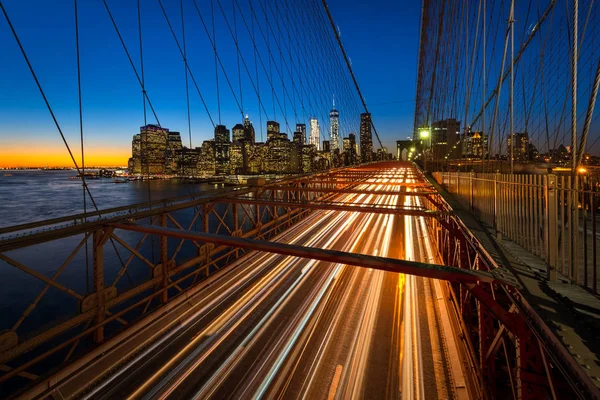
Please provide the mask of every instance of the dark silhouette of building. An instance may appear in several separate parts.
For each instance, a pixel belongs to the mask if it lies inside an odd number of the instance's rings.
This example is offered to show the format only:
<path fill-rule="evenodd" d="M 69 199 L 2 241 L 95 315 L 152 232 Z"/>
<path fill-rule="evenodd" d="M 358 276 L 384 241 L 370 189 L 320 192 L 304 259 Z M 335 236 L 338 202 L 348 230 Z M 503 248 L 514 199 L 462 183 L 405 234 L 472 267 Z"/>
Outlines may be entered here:
<path fill-rule="evenodd" d="M 300 132 L 301 134 L 302 141 L 301 144 L 303 145 L 307 144 L 306 131 L 306 124 L 298 124 L 300 123 L 296 124 L 296 132 Z"/>
<path fill-rule="evenodd" d="M 361 113 L 360 130 L 360 144 L 361 162 L 364 163 L 371 162 L 373 159 L 372 130 L 371 132 L 371 113 Z"/>
<path fill-rule="evenodd" d="M 357 163 L 356 142 L 356 136 L 354 133 L 350 133 L 348 137 L 343 137 L 343 161 L 346 166 L 354 165 Z"/>
<path fill-rule="evenodd" d="M 529 143 L 528 132 L 522 133 L 514 133 L 514 140 L 513 155 L 515 161 L 527 161 L 529 154 Z M 507 137 L 507 154 L 510 161 L 511 147 L 511 137 L 510 133 Z"/>
<path fill-rule="evenodd" d="M 230 131 L 223 125 L 216 125 L 214 133 L 215 153 L 215 171 L 216 175 L 225 175 L 229 173 L 230 149 L 231 144 L 230 137 Z"/>
<path fill-rule="evenodd" d="M 457 143 L 460 132 L 460 122 L 453 118 L 432 122 L 429 143 L 425 143 L 426 147 L 429 147 L 431 154 L 431 158 L 434 160 L 443 160 L 451 151 Z"/>

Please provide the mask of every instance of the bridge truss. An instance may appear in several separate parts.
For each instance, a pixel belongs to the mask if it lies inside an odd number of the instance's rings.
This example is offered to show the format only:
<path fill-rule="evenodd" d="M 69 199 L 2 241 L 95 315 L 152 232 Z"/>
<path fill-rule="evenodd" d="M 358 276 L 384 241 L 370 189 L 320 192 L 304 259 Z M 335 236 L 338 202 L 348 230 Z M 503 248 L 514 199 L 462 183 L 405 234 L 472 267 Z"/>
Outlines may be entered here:
<path fill-rule="evenodd" d="M 473 375 L 478 396 L 484 398 L 562 398 L 567 395 L 585 398 L 599 396 L 595 386 L 519 292 L 519 285 L 512 275 L 497 264 L 415 168 L 414 175 L 420 183 L 386 185 L 386 173 L 391 178 L 399 163 L 381 163 L 363 167 L 334 170 L 330 172 L 271 181 L 261 186 L 247 186 L 105 210 L 87 215 L 87 222 L 78 215 L 0 230 L 0 267 L 18 270 L 31 280 L 30 288 L 39 287 L 37 294 L 26 309 L 14 314 L 14 322 L 2 331 L 0 338 L 0 382 L 5 388 L 26 387 L 51 388 L 65 377 L 68 370 L 87 360 L 86 356 L 118 334 L 137 331 L 152 314 L 167 312 L 173 304 L 183 301 L 211 275 L 250 251 L 268 252 L 429 277 L 448 281 L 445 292 L 458 328 L 456 333 L 465 349 L 464 365 Z M 277 235 L 315 210 L 326 210 L 420 216 L 424 218 L 446 265 L 436 265 L 293 245 L 277 242 Z M 374 195 L 421 196 L 423 207 L 389 207 L 339 202 L 339 193 L 357 193 Z M 52 267 L 27 263 L 28 255 L 58 248 L 70 249 L 55 261 L 53 252 L 48 262 Z M 85 264 L 85 243 L 90 247 L 90 269 L 82 278 L 91 284 L 87 289 L 80 278 Z M 366 190 L 363 185 L 375 183 L 380 190 Z"/>

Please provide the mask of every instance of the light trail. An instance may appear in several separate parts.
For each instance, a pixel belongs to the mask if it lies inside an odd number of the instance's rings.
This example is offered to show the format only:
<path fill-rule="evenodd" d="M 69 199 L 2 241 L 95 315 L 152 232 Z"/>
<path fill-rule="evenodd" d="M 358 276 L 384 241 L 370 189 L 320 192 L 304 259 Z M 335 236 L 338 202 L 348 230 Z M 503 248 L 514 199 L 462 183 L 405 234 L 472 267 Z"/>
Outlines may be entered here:
<path fill-rule="evenodd" d="M 177 326 L 137 355 L 88 393 L 88 397 L 171 398 L 338 398 L 388 398 L 423 399 L 439 393 L 452 393 L 447 387 L 449 378 L 435 376 L 428 368 L 435 363 L 448 365 L 442 353 L 431 350 L 431 343 L 421 341 L 439 333 L 430 331 L 437 325 L 429 322 L 437 318 L 431 305 L 438 300 L 430 299 L 432 291 L 423 291 L 423 278 L 292 257 L 251 252 L 222 272 L 206 292 L 206 299 L 193 307 Z M 275 239 L 281 242 L 424 262 L 439 261 L 424 217 L 317 210 Z M 424 206 L 420 196 L 404 196 L 402 190 L 421 183 L 416 172 L 409 167 L 385 171 L 355 188 L 371 193 L 340 193 L 332 201 L 347 204 L 415 208 Z"/>

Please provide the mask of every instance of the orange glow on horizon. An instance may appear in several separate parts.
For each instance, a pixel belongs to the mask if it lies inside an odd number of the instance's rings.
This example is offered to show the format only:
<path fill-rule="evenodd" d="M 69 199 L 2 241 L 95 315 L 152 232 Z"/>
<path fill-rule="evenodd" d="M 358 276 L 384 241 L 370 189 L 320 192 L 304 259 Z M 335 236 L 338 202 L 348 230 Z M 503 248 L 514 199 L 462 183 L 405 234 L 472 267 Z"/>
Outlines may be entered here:
<path fill-rule="evenodd" d="M 20 148 L 0 148 L 0 168 L 39 167 L 74 167 L 73 162 L 65 148 L 52 148 L 55 146 L 50 146 L 46 147 L 39 145 L 36 147 Z M 131 155 L 129 149 L 117 149 L 116 148 L 95 148 L 85 149 L 85 162 L 86 166 L 126 166 L 128 159 Z M 81 168 L 81 155 L 78 148 L 73 150 L 75 159 Z"/>

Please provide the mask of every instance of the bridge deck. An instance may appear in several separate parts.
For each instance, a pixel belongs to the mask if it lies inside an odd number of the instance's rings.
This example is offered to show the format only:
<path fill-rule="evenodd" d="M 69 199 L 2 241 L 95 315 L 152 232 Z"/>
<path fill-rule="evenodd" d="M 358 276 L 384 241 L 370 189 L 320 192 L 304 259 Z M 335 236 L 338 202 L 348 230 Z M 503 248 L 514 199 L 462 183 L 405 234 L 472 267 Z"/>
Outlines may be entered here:
<path fill-rule="evenodd" d="M 546 275 L 546 263 L 531 253 L 506 238 L 498 240 L 490 230 L 481 223 L 448 193 L 433 180 L 430 181 L 439 191 L 461 219 L 494 258 L 498 264 L 512 270 L 523 287 L 521 292 L 544 320 L 548 326 L 561 341 L 570 354 L 576 359 L 595 384 L 600 388 L 600 344 L 597 339 L 597 330 L 593 330 L 600 325 L 600 300 L 576 285 L 559 282 L 548 282 L 538 277 Z"/>
<path fill-rule="evenodd" d="M 444 298 L 442 287 L 435 280 L 390 272 L 395 264 L 427 266 L 441 263 L 423 216 L 357 212 L 351 207 L 347 210 L 320 210 L 283 233 L 273 243 L 265 242 L 259 249 L 283 254 L 251 252 L 210 280 L 210 286 L 182 306 L 186 311 L 176 309 L 142 329 L 124 344 L 118 336 L 104 355 L 68 379 L 60 389 L 61 395 L 67 398 L 84 392 L 99 399 L 138 395 L 214 398 L 248 398 L 257 395 L 284 398 L 331 398 L 336 394 L 342 398 L 454 398 L 466 393 L 466 383 L 448 310 L 438 299 Z M 348 203 L 366 201 L 371 204 L 419 206 L 421 199 L 414 196 L 341 193 L 338 200 Z M 138 229 L 145 232 L 156 230 L 182 238 L 206 241 L 206 235 L 182 232 L 175 229 L 114 225 L 118 229 Z M 349 265 L 357 262 L 339 255 L 354 253 L 378 256 L 379 264 L 362 263 L 375 268 L 356 268 Z M 485 272 L 465 271 L 463 277 L 471 279 L 479 273 L 486 278 Z M 230 240 L 257 245 L 252 241 L 230 236 Z M 398 178 L 406 179 L 407 171 L 398 170 Z M 314 259 L 299 258 L 293 250 Z M 376 269 L 387 263 L 387 271 Z M 450 347 L 454 357 L 448 357 Z"/>
<path fill-rule="evenodd" d="M 21 270 L 47 285 L 0 340 L 0 385 L 14 378 L 33 380 L 24 396 L 53 395 L 69 398 L 85 394 L 108 398 L 126 395 L 173 397 L 335 397 L 459 398 L 474 397 L 567 397 L 576 394 L 584 398 L 599 397 L 593 382 L 559 341 L 530 304 L 536 304 L 526 274 L 517 279 L 494 260 L 494 244 L 474 230 L 475 236 L 414 166 L 406 163 L 384 163 L 320 174 L 318 179 L 292 178 L 256 187 L 245 187 L 212 197 L 184 198 L 138 205 L 130 212 L 107 210 L 88 222 L 61 220 L 40 223 L 48 230 L 27 232 L 0 241 L 0 263 Z M 21 325 L 49 289 L 74 299 L 78 311 L 71 318 L 61 309 L 54 309 L 57 322 L 29 333 Z M 76 258 L 86 240 L 92 242 L 93 288 L 83 296 L 57 279 L 63 270 Z M 26 262 L 29 248 L 40 251 L 52 239 L 75 247 L 51 278 Z M 66 356 L 58 372 L 48 375 L 42 364 Z M 127 273 L 142 269 L 145 280 L 134 282 Z M 132 281 L 130 285 L 117 284 L 124 275 Z M 112 286 L 106 282 L 104 271 L 111 274 Z"/>

